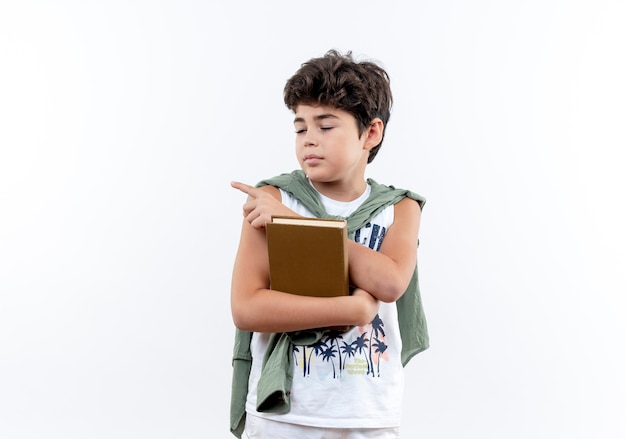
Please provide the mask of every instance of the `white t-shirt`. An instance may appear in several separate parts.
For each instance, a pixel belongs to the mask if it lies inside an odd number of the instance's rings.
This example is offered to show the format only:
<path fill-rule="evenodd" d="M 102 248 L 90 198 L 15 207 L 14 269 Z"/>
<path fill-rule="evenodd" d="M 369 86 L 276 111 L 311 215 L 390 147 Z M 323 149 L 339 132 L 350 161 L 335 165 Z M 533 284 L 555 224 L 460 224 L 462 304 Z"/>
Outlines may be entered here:
<path fill-rule="evenodd" d="M 291 411 L 285 414 L 269 414 L 256 411 L 256 384 L 259 378 L 269 335 L 265 333 L 254 333 L 251 344 L 251 350 L 253 358 L 246 409 L 249 413 L 274 420 L 312 426 L 339 428 L 361 428 L 392 427 L 400 425 L 401 406 L 404 383 L 404 373 L 400 358 L 402 348 L 397 316 L 396 303 L 381 303 L 379 313 L 370 325 L 356 327 L 334 338 L 326 336 L 317 344 L 311 347 L 299 346 L 294 347 L 294 374 L 291 392 Z M 387 229 L 393 224 L 395 207 L 391 204 L 355 233 L 355 241 L 378 251 Z M 320 195 L 328 214 L 346 217 L 368 198 L 371 189 L 368 185 L 365 193 L 355 201 L 341 202 Z M 281 190 L 282 203 L 302 216 L 313 217 L 312 213 L 286 192 Z"/>

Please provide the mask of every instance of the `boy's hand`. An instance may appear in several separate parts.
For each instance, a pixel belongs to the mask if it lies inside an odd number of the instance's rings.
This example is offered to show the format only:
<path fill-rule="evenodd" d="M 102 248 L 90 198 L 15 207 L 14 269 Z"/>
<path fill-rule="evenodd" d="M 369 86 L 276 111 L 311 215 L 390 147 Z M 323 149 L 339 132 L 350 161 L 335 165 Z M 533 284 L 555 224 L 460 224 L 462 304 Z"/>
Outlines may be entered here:
<path fill-rule="evenodd" d="M 363 326 L 372 322 L 379 310 L 380 305 L 380 301 L 373 296 L 371 294 L 360 288 L 355 288 L 351 296 L 358 298 L 362 300 L 363 310 L 363 314 L 361 320 L 361 322 L 357 323 L 357 326 Z"/>
<path fill-rule="evenodd" d="M 265 190 L 239 182 L 231 182 L 231 186 L 248 195 L 248 199 L 243 206 L 243 215 L 248 222 L 256 229 L 264 229 L 266 223 L 271 221 L 271 217 L 276 215 L 293 216 L 300 216 L 283 205 L 280 200 Z"/>

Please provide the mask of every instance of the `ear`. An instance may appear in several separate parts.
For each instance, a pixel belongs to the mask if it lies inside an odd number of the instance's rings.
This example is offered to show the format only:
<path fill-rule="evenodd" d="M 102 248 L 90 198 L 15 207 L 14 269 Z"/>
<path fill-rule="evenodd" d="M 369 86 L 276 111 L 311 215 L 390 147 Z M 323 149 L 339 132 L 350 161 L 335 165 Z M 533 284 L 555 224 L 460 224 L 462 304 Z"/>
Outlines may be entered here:
<path fill-rule="evenodd" d="M 375 147 L 381 142 L 383 134 L 384 124 L 380 118 L 374 118 L 366 129 L 364 133 L 365 137 L 364 149 L 368 151 Z"/>

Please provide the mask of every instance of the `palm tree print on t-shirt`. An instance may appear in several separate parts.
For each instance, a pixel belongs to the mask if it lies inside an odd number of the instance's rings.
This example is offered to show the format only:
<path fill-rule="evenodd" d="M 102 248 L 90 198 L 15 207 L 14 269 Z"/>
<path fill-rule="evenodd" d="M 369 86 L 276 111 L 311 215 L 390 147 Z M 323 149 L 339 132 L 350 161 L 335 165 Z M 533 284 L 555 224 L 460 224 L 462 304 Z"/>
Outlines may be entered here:
<path fill-rule="evenodd" d="M 304 377 L 310 375 L 312 368 L 312 360 L 317 359 L 321 361 L 314 361 L 316 368 L 325 367 L 331 368 L 333 378 L 340 378 L 342 374 L 359 375 L 374 377 L 380 377 L 382 360 L 389 361 L 386 353 L 388 346 L 385 341 L 384 321 L 377 314 L 370 325 L 359 328 L 360 335 L 349 340 L 344 339 L 345 334 L 331 330 L 318 342 L 310 346 L 295 346 L 293 353 L 296 366 L 300 368 Z"/>

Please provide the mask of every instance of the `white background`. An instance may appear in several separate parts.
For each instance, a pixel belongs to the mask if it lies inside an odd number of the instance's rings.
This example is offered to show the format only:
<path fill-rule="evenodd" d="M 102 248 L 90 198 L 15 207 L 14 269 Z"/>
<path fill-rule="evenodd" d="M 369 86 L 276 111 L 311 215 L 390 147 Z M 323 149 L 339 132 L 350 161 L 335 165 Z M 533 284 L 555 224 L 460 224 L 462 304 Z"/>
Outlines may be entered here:
<path fill-rule="evenodd" d="M 411 189 L 427 197 L 421 229 L 420 267 L 422 292 L 431 332 L 431 347 L 408 365 L 403 428 L 404 438 L 626 438 L 626 286 L 625 179 L 626 115 L 626 3 L 606 0 L 454 1 L 381 2 L 320 0 L 315 2 L 67 1 L 1 1 L 0 16 L 0 438 L 227 438 L 233 326 L 229 306 L 230 274 L 239 233 L 243 195 L 228 187 L 232 179 L 250 183 L 294 168 L 292 116 L 282 103 L 282 85 L 301 63 L 332 48 L 380 61 L 392 77 L 395 103 L 384 146 L 367 173 L 377 181 Z"/>

